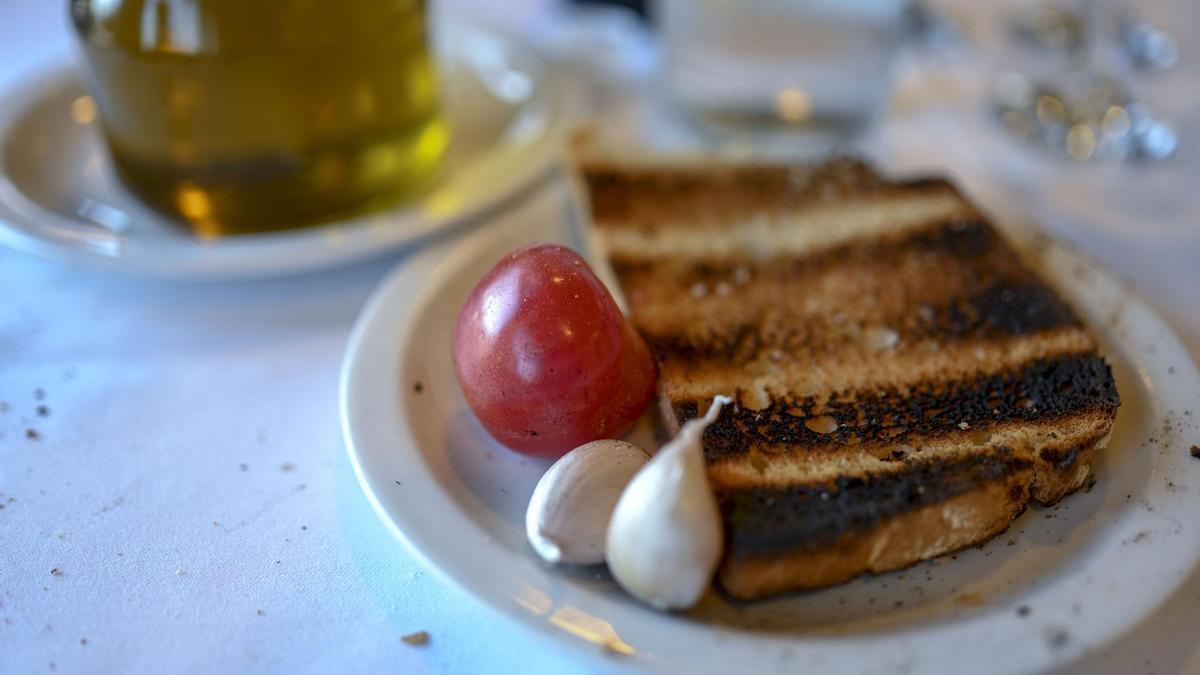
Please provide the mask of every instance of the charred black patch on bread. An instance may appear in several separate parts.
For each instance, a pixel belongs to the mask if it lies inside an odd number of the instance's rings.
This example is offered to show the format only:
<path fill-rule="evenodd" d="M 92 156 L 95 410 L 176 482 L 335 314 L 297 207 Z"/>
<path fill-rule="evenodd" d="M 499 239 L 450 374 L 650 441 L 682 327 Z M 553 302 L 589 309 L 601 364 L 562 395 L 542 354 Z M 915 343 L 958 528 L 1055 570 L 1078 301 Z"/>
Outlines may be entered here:
<path fill-rule="evenodd" d="M 1080 453 L 1086 446 L 1076 446 L 1061 448 L 1046 447 L 1040 451 L 1039 456 L 1042 460 L 1048 462 L 1056 469 L 1064 471 L 1072 467 L 1075 463 Z"/>
<path fill-rule="evenodd" d="M 733 555 L 782 553 L 805 547 L 827 545 L 845 534 L 868 530 L 889 517 L 939 503 L 974 490 L 984 484 L 1005 479 L 1016 472 L 1030 469 L 1031 462 L 1006 448 L 950 460 L 908 462 L 900 472 L 840 477 L 826 485 L 805 485 L 732 490 L 720 495 L 721 507 L 726 526 L 728 548 Z"/>
<path fill-rule="evenodd" d="M 786 453 L 813 451 L 869 443 L 903 442 L 911 433 L 926 438 L 1012 421 L 1042 422 L 1096 410 L 1115 411 L 1120 402 L 1109 365 L 1093 352 L 1032 360 L 1015 369 L 994 373 L 982 373 L 968 379 L 951 381 L 930 380 L 902 389 L 891 388 L 835 393 L 828 401 L 815 397 L 775 400 L 762 411 L 728 405 L 702 437 L 707 460 L 711 462 L 744 454 L 752 448 L 767 448 Z M 698 415 L 697 401 L 676 402 L 672 409 L 680 425 Z M 810 429 L 805 422 L 819 416 L 831 416 L 839 426 L 828 434 Z"/>
<path fill-rule="evenodd" d="M 1062 327 L 1079 325 L 1079 321 L 1070 308 L 1043 284 L 1018 280 L 1003 280 L 968 297 L 957 299 L 942 307 L 933 308 L 928 320 L 913 320 L 908 317 L 880 317 L 879 324 L 895 326 L 902 350 L 928 339 L 944 341 L 1030 335 Z M 695 335 L 683 333 L 643 334 L 654 353 L 678 363 L 720 363 L 743 364 L 760 354 L 763 349 L 778 349 L 787 353 L 813 351 L 851 339 L 820 327 L 795 324 L 784 334 L 774 336 L 755 323 L 730 324 L 718 333 Z"/>
<path fill-rule="evenodd" d="M 939 309 L 928 327 L 926 336 L 936 338 L 991 337 L 1009 335 L 1029 335 L 1064 326 L 1079 325 L 1079 321 L 1070 308 L 1046 285 L 1030 279 L 1004 279 L 987 286 L 978 292 Z"/>
<path fill-rule="evenodd" d="M 983 220 L 953 218 L 890 237 L 881 237 L 868 243 L 856 242 L 800 258 L 759 261 L 693 261 L 666 274 L 663 264 L 645 260 L 614 260 L 614 270 L 624 283 L 637 288 L 637 279 L 650 277 L 676 285 L 680 298 L 689 298 L 697 286 L 709 293 L 724 284 L 726 293 L 737 294 L 737 277 L 753 268 L 755 282 L 768 284 L 788 280 L 798 287 L 817 286 L 828 270 L 849 268 L 869 270 L 922 269 L 926 272 L 893 278 L 890 285 L 910 284 L 904 295 L 924 293 L 936 297 L 926 302 L 903 302 L 874 314 L 872 322 L 897 331 L 901 349 L 917 348 L 924 339 L 945 342 L 1032 335 L 1062 327 L 1082 326 L 1072 309 L 1022 263 Z M 811 315 L 788 297 L 750 317 L 698 330 L 683 321 L 642 332 L 653 350 L 663 358 L 679 364 L 744 364 L 771 348 L 798 355 L 840 348 L 854 339 L 845 326 L 827 313 Z"/>

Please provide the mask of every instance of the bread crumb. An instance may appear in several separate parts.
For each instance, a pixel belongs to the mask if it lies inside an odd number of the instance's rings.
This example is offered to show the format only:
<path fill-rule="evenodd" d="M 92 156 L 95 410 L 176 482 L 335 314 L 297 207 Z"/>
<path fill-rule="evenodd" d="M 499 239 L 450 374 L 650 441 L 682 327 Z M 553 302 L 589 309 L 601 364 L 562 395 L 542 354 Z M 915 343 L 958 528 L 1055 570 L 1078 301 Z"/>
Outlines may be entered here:
<path fill-rule="evenodd" d="M 1067 645 L 1071 639 L 1065 628 L 1054 626 L 1046 629 L 1046 638 L 1051 648 L 1061 648 Z"/>
<path fill-rule="evenodd" d="M 1135 544 L 1140 543 L 1144 541 L 1150 537 L 1150 532 L 1144 530 L 1138 532 L 1135 536 L 1122 542 L 1124 544 Z"/>
<path fill-rule="evenodd" d="M 822 415 L 805 420 L 805 426 L 810 430 L 816 433 L 823 434 L 827 434 L 835 432 L 838 428 L 838 421 L 833 417 L 829 415 Z"/>
<path fill-rule="evenodd" d="M 899 341 L 899 333 L 889 328 L 868 328 L 861 333 L 860 340 L 863 348 L 869 351 L 878 352 L 890 349 L 897 345 Z"/>
<path fill-rule="evenodd" d="M 955 603 L 962 606 L 971 607 L 979 607 L 985 605 L 985 599 L 983 595 L 975 592 L 961 594 L 955 598 Z"/>
<path fill-rule="evenodd" d="M 754 470 L 761 475 L 765 472 L 768 463 L 765 456 L 756 448 L 751 448 L 748 454 L 748 458 L 751 465 Z"/>
<path fill-rule="evenodd" d="M 913 448 L 906 444 L 898 444 L 896 445 L 890 445 L 878 448 L 874 448 L 868 451 L 881 461 L 899 461 L 903 459 L 913 452 Z"/>
<path fill-rule="evenodd" d="M 1085 493 L 1090 493 L 1098 482 L 1097 479 L 1093 473 L 1089 473 L 1086 479 L 1083 488 Z"/>
<path fill-rule="evenodd" d="M 417 646 L 423 646 L 428 644 L 430 637 L 427 631 L 422 630 L 402 636 L 400 637 L 401 641 L 408 645 Z"/>
<path fill-rule="evenodd" d="M 759 377 L 753 381 L 749 390 L 743 391 L 741 396 L 739 396 L 739 403 L 744 407 L 753 411 L 760 411 L 769 408 L 771 404 L 771 398 L 770 394 L 767 390 L 764 382 L 765 378 Z"/>

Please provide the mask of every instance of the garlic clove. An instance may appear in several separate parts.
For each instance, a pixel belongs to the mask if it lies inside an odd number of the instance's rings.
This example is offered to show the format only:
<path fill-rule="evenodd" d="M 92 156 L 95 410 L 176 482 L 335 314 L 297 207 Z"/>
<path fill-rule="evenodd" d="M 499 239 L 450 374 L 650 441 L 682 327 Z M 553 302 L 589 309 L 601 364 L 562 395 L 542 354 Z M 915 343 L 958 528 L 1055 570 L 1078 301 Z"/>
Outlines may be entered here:
<path fill-rule="evenodd" d="M 590 564 L 602 563 L 605 558 L 605 539 L 611 514 L 623 490 L 630 480 L 649 460 L 649 454 L 636 446 L 620 440 L 599 440 L 580 446 L 563 456 L 548 469 L 534 489 L 526 512 L 526 530 L 528 541 L 541 558 L 553 563 Z"/>
<path fill-rule="evenodd" d="M 613 577 L 631 594 L 658 609 L 685 609 L 695 604 L 709 587 L 723 551 L 723 528 L 717 503 L 709 483 L 701 443 L 702 432 L 715 421 L 722 406 L 733 401 L 728 396 L 716 396 L 704 418 L 687 421 L 676 437 L 665 445 L 633 479 L 621 495 L 608 528 L 606 560 Z"/>

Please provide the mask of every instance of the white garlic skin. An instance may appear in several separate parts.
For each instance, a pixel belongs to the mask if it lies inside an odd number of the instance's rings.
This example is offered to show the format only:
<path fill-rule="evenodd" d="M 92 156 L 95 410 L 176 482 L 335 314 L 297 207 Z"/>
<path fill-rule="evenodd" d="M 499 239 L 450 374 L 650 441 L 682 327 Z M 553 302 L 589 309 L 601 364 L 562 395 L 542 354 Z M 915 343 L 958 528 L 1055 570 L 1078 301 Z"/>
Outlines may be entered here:
<path fill-rule="evenodd" d="M 645 450 L 621 440 L 599 440 L 579 446 L 556 461 L 542 477 L 533 492 L 526 512 L 526 530 L 528 541 L 541 558 L 551 563 L 594 564 L 605 562 L 606 534 L 613 510 L 626 485 L 651 457 Z"/>
<path fill-rule="evenodd" d="M 684 425 L 678 436 L 665 445 L 633 479 L 620 497 L 608 528 L 607 564 L 614 577 L 626 591 L 657 609 L 685 609 L 694 605 L 708 589 L 723 552 L 723 528 L 717 503 L 709 483 L 701 443 L 702 432 L 716 419 L 722 405 L 732 402 L 728 396 L 717 396 L 704 418 L 691 420 Z"/>

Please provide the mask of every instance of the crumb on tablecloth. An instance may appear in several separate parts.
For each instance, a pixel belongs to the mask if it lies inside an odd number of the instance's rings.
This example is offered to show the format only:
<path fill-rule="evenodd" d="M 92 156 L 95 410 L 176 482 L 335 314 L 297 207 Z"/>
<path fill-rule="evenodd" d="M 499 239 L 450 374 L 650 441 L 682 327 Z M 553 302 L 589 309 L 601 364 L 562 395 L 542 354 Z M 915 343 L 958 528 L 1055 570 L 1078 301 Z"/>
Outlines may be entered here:
<path fill-rule="evenodd" d="M 423 646 L 428 644 L 430 637 L 428 631 L 421 630 L 400 637 L 402 642 L 409 645 L 416 646 Z"/>
<path fill-rule="evenodd" d="M 985 599 L 982 594 L 974 592 L 970 592 L 961 594 L 955 598 L 955 603 L 962 606 L 971 607 L 979 607 L 985 605 Z"/>
<path fill-rule="evenodd" d="M 1049 646 L 1055 649 L 1065 647 L 1070 641 L 1070 635 L 1064 627 L 1054 626 L 1046 629 L 1046 638 Z"/>

